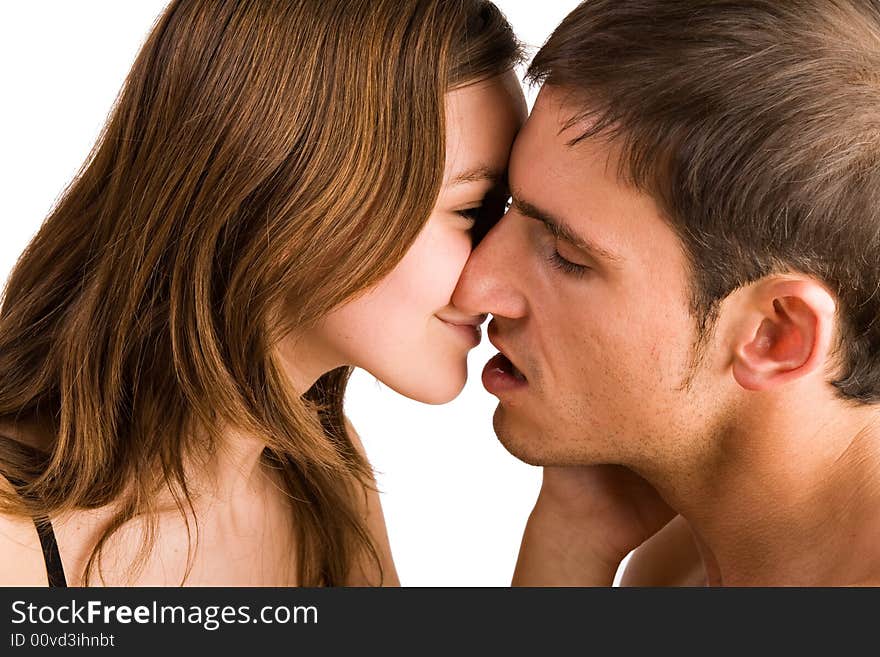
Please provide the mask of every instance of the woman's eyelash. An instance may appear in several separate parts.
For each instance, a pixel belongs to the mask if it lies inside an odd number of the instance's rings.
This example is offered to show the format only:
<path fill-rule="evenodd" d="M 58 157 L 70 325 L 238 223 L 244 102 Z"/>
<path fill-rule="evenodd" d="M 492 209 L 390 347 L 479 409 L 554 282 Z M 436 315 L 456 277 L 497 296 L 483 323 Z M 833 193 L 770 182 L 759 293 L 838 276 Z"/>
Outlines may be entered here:
<path fill-rule="evenodd" d="M 573 263 L 562 257 L 554 246 L 547 256 L 547 260 L 552 267 L 561 271 L 566 274 L 579 278 L 584 276 L 589 269 L 589 267 Z"/>
<path fill-rule="evenodd" d="M 482 205 L 477 207 L 456 211 L 460 216 L 475 224 L 479 217 L 479 215 L 482 209 Z"/>
<path fill-rule="evenodd" d="M 485 202 L 478 206 L 457 211 L 458 214 L 467 219 L 474 222 L 479 221 L 482 217 L 483 214 L 487 212 L 487 205 Z M 508 197 L 500 206 L 495 208 L 495 210 L 500 210 L 501 216 L 505 215 L 509 210 L 512 204 L 512 198 Z M 495 206 L 494 200 L 491 205 Z"/>

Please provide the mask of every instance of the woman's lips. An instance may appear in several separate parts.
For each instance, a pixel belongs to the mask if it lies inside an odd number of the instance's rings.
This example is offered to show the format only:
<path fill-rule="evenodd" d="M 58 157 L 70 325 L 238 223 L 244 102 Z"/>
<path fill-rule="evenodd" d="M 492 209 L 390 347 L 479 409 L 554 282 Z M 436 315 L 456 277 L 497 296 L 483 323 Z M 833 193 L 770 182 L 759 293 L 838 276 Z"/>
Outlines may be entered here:
<path fill-rule="evenodd" d="M 487 362 L 482 374 L 482 382 L 487 391 L 497 396 L 504 393 L 522 389 L 529 384 L 523 374 L 519 372 L 509 359 L 503 353 L 499 353 Z"/>
<path fill-rule="evenodd" d="M 480 343 L 482 335 L 482 330 L 479 324 L 457 324 L 438 318 L 444 324 L 451 329 L 472 347 L 476 346 Z"/>

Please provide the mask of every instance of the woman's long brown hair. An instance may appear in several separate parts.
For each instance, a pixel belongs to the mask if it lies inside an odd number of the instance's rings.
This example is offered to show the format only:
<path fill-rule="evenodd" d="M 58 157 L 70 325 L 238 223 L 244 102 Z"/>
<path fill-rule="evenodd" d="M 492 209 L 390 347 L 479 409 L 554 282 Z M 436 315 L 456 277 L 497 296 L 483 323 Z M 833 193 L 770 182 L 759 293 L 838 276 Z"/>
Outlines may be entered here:
<path fill-rule="evenodd" d="M 34 517 L 112 505 L 114 513 L 91 552 L 82 580 L 89 582 L 110 536 L 133 518 L 147 519 L 148 539 L 131 572 L 146 559 L 155 540 L 157 494 L 169 490 L 188 526 L 194 510 L 183 463 L 212 455 L 224 427 L 233 426 L 265 438 L 264 461 L 279 471 L 289 493 L 296 532 L 298 583 L 305 585 L 342 585 L 359 558 L 379 561 L 360 509 L 365 487 L 372 486 L 372 472 L 345 431 L 342 402 L 350 367 L 331 371 L 301 397 L 291 388 L 274 347 L 281 338 L 309 326 L 386 275 L 404 255 L 426 221 L 440 188 L 444 163 L 444 94 L 448 89 L 504 72 L 516 62 L 520 51 L 508 24 L 493 3 L 482 0 L 174 0 L 161 15 L 137 57 L 95 148 L 19 260 L 5 288 L 0 320 L 0 423 L 43 426 L 52 440 L 40 459 L 10 443 L 0 448 L 0 472 L 27 483 L 23 496 L 3 492 L 0 511 Z"/>

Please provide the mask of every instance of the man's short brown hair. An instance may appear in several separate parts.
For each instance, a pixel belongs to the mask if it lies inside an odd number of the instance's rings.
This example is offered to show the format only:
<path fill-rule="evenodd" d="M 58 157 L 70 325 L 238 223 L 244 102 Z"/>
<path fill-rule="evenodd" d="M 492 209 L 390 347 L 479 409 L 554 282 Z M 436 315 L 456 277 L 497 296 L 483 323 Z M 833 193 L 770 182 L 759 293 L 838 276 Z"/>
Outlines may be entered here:
<path fill-rule="evenodd" d="M 653 196 L 682 241 L 692 267 L 692 306 L 703 334 L 710 327 L 719 302 L 736 289 L 774 272 L 797 271 L 814 277 L 834 291 L 839 305 L 839 372 L 832 382 L 843 398 L 880 403 L 880 2 L 873 0 L 587 0 L 569 15 L 539 52 L 529 70 L 530 79 L 569 91 L 583 111 L 571 121 L 589 126 L 577 140 L 606 137 L 616 140 L 623 150 L 621 176 Z"/>

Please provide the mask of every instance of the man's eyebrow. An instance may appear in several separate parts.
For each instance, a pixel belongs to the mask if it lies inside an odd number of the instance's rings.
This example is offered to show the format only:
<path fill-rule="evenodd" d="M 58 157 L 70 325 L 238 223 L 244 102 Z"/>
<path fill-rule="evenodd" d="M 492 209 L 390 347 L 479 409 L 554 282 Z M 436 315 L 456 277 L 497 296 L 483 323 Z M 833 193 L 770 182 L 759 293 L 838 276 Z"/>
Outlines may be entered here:
<path fill-rule="evenodd" d="M 556 238 L 566 242 L 577 248 L 607 260 L 613 263 L 620 263 L 623 259 L 618 255 L 612 253 L 580 235 L 563 220 L 513 194 L 511 198 L 511 204 L 520 214 L 544 223 L 552 235 Z"/>
<path fill-rule="evenodd" d="M 458 174 L 451 180 L 450 185 L 457 185 L 466 183 L 488 181 L 495 183 L 502 180 L 505 176 L 504 172 L 495 169 L 484 165 L 479 165 Z"/>

